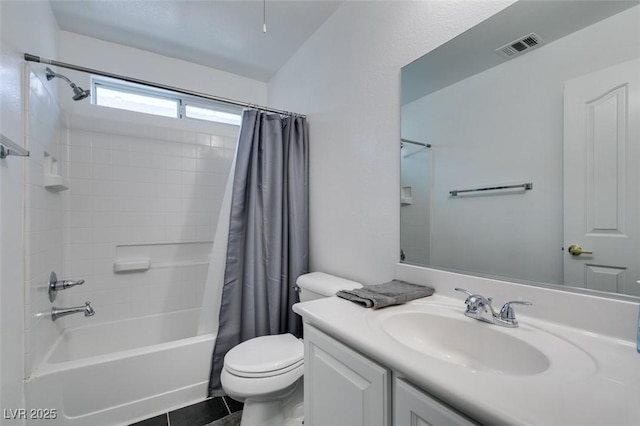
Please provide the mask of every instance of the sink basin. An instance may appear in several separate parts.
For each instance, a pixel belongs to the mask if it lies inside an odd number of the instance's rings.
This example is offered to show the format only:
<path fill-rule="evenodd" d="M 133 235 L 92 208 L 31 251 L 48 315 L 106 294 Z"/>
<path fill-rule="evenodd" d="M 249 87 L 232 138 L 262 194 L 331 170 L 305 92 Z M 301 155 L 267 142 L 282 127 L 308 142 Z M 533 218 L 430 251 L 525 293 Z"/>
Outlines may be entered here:
<path fill-rule="evenodd" d="M 521 338 L 516 337 L 531 334 L 531 330 L 509 329 L 467 318 L 457 311 L 452 315 L 414 311 L 402 311 L 397 313 L 379 318 L 379 323 L 384 331 L 399 343 L 416 351 L 437 359 L 476 371 L 513 375 L 532 375 L 542 373 L 550 367 L 550 360 L 544 353 Z"/>

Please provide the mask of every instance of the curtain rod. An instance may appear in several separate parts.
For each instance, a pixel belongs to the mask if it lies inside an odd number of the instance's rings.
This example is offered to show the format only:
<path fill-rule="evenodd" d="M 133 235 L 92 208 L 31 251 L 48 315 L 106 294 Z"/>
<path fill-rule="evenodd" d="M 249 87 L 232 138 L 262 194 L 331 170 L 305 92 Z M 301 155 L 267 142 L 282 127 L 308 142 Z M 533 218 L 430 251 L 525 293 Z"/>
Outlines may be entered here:
<path fill-rule="evenodd" d="M 121 80 L 133 83 L 145 85 L 160 89 L 168 90 L 192 96 L 243 107 L 255 108 L 263 111 L 285 115 L 291 115 L 306 118 L 306 115 L 291 112 L 258 105 L 203 93 L 152 82 L 102 71 L 49 59 L 27 53 L 25 53 L 23 58 L 27 61 L 42 63 L 83 72 Z"/>

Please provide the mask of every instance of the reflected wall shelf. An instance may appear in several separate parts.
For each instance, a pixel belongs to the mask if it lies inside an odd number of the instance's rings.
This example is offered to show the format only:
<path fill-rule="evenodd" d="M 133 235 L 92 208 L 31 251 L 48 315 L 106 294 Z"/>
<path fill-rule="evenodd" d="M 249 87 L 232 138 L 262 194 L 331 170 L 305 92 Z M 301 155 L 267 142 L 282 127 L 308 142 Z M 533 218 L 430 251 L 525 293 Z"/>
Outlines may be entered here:
<path fill-rule="evenodd" d="M 401 205 L 410 205 L 413 203 L 412 192 L 412 188 L 411 186 L 401 187 Z"/>

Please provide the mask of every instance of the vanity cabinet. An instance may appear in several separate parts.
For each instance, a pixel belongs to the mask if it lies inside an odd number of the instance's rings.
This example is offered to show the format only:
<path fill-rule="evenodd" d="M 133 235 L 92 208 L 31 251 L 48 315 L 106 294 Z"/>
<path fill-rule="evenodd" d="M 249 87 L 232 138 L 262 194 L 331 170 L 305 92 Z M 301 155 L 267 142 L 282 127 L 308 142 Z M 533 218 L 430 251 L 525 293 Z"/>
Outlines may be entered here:
<path fill-rule="evenodd" d="M 420 426 L 424 425 L 453 426 L 471 426 L 476 424 L 452 409 L 433 398 L 400 377 L 395 377 L 390 369 L 364 356 L 309 324 L 304 324 L 305 357 L 304 362 L 304 396 L 305 426 L 391 426 Z"/>
<path fill-rule="evenodd" d="M 339 425 L 390 426 L 390 394 L 391 374 L 389 370 L 370 360 L 329 336 L 313 327 L 305 324 L 304 333 L 305 354 L 304 365 L 304 396 L 305 426 L 334 426 Z"/>
<path fill-rule="evenodd" d="M 434 425 L 443 426 L 472 426 L 477 425 L 461 415 L 410 384 L 401 378 L 394 378 L 394 407 L 393 424 L 399 426 L 403 425 L 420 426 Z"/>

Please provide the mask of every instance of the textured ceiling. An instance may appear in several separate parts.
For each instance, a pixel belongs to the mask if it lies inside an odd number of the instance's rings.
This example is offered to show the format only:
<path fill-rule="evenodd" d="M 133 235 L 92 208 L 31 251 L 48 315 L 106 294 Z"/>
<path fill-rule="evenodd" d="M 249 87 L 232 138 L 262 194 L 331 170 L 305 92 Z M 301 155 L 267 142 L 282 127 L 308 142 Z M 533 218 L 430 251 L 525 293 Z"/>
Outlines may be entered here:
<path fill-rule="evenodd" d="M 245 0 L 224 1 L 212 0 L 49 0 L 60 29 L 208 66 L 239 75 L 267 82 L 297 50 L 329 17 L 338 7 L 340 1 L 310 0 L 280 1 L 266 0 L 266 12 L 267 34 L 263 33 L 263 1 Z"/>

